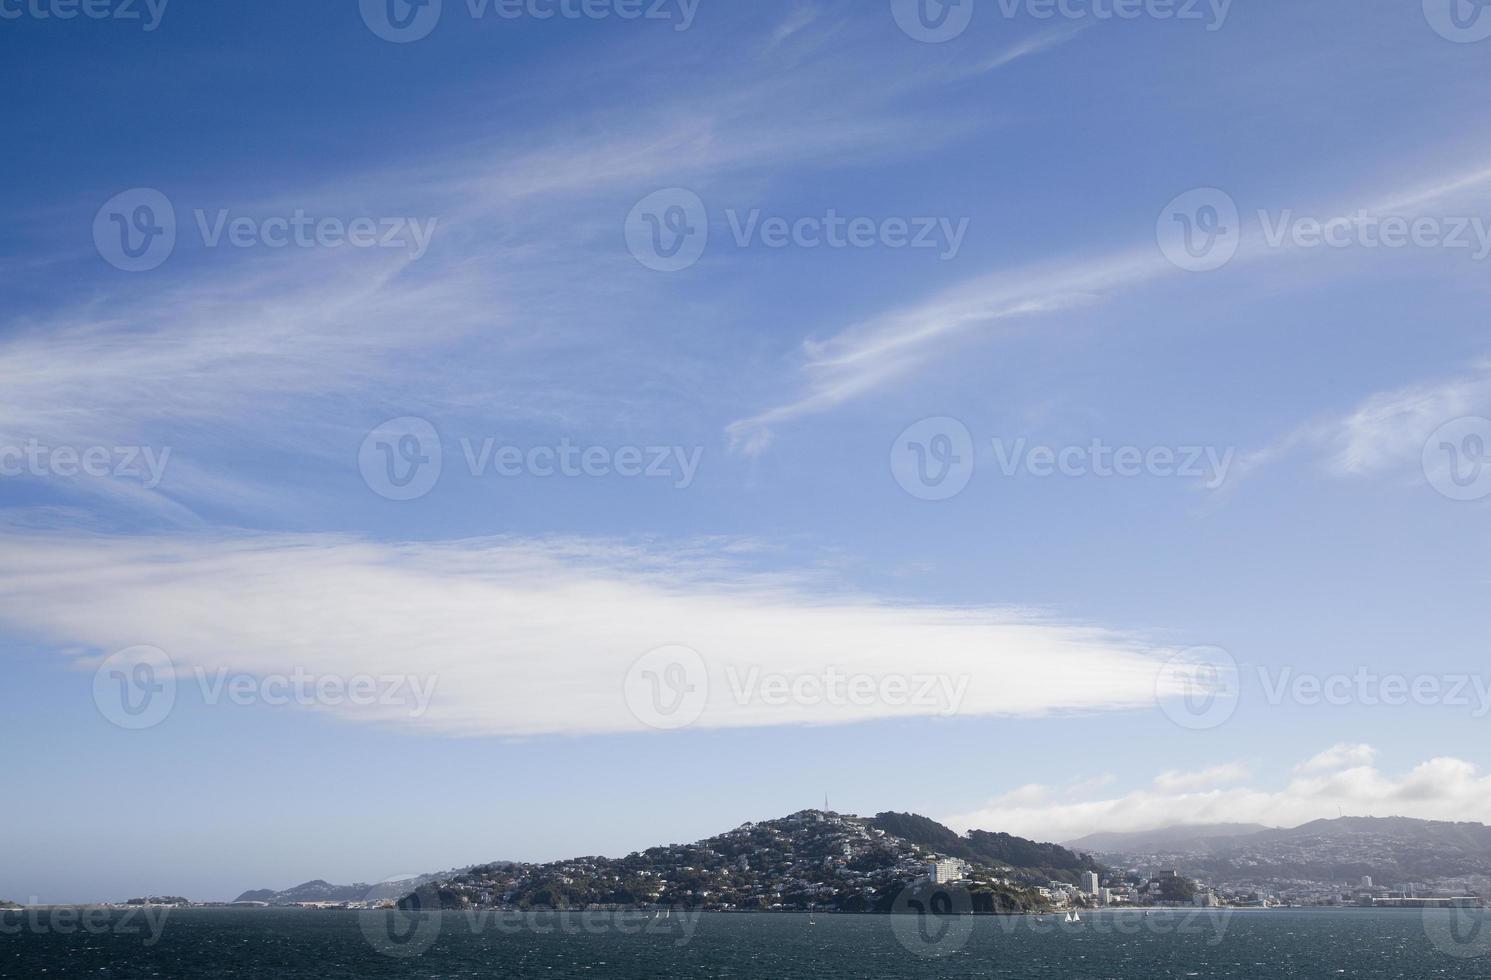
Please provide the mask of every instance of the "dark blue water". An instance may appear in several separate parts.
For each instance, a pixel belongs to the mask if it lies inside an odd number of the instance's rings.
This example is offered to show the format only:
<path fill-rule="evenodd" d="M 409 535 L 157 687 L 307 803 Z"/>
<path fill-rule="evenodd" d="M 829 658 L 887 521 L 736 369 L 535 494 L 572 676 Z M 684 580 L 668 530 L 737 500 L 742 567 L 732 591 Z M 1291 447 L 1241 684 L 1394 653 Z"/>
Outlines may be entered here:
<path fill-rule="evenodd" d="M 416 921 L 383 913 L 288 911 L 194 910 L 168 913 L 164 920 L 102 912 L 86 922 L 33 913 L 0 916 L 0 978 L 92 978 L 331 980 L 342 978 L 636 978 L 719 977 L 782 980 L 837 978 L 1106 978 L 1142 980 L 1173 978 L 1491 978 L 1491 921 L 1482 913 L 1343 910 L 1100 914 L 1072 927 L 1049 920 L 896 916 L 682 915 L 656 920 L 636 914 L 427 914 Z"/>

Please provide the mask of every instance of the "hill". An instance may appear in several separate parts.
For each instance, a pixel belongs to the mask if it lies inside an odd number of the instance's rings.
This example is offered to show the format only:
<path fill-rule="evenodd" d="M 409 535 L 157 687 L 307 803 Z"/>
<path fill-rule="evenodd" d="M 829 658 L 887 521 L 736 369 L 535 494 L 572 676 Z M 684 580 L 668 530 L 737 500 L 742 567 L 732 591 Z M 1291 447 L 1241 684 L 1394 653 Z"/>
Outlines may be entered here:
<path fill-rule="evenodd" d="M 1316 821 L 1294 828 L 1265 830 L 1236 836 L 1189 838 L 1138 835 L 1140 846 L 1130 845 L 1096 849 L 1100 857 L 1127 866 L 1170 867 L 1212 882 L 1289 880 L 1353 885 L 1367 875 L 1377 884 L 1420 883 L 1491 875 L 1491 828 L 1479 823 L 1455 823 L 1398 817 L 1386 818 L 1349 817 Z"/>
<path fill-rule="evenodd" d="M 1217 824 L 1171 826 L 1148 831 L 1132 832 L 1099 832 L 1065 843 L 1067 848 L 1089 853 L 1141 853 L 1167 847 L 1208 847 L 1207 841 L 1252 835 L 1272 829 L 1262 824 L 1240 823 L 1221 823 Z"/>
<path fill-rule="evenodd" d="M 1046 881 L 1057 880 L 1076 883 L 1083 871 L 1102 871 L 1101 866 L 1088 856 L 1075 853 L 1057 844 L 1043 844 L 1006 834 L 975 830 L 963 836 L 934 821 L 914 814 L 889 812 L 879 814 L 869 822 L 871 826 L 934 851 L 981 865 L 1015 869 L 1037 876 Z"/>
<path fill-rule="evenodd" d="M 745 824 L 733 831 L 693 843 L 656 847 L 621 858 L 587 857 L 545 864 L 501 863 L 478 868 L 422 887 L 400 901 L 405 907 L 492 908 L 674 907 L 715 910 L 827 910 L 861 912 L 889 911 L 908 885 L 926 877 L 928 862 L 938 858 L 961 858 L 968 864 L 966 885 L 975 911 L 1009 913 L 1043 908 L 1046 902 L 1035 889 L 1048 883 L 1046 867 L 1071 875 L 1091 862 L 1064 849 L 998 834 L 962 836 L 928 819 L 910 814 L 882 814 L 872 819 L 808 809 L 780 819 Z M 1006 857 L 1034 860 L 1038 865 L 1014 866 Z"/>
<path fill-rule="evenodd" d="M 408 893 L 411 889 L 457 872 L 449 871 L 389 883 L 337 885 L 321 880 L 310 881 L 284 890 L 261 889 L 246 891 L 236 898 L 234 902 L 262 902 L 277 906 L 286 906 L 301 903 L 330 903 L 395 900 Z"/>

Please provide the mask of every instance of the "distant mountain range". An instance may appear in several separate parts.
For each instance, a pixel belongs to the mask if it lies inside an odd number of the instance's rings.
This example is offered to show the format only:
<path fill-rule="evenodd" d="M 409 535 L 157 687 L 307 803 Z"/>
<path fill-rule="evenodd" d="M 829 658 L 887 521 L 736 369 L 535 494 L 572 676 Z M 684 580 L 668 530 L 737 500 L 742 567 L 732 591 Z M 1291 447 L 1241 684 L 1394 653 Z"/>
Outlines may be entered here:
<path fill-rule="evenodd" d="M 1123 867 L 1169 867 L 1208 881 L 1291 879 L 1354 885 L 1362 876 L 1371 876 L 1377 885 L 1491 875 L 1491 827 L 1478 823 L 1455 823 L 1404 818 L 1347 817 L 1316 821 L 1288 829 L 1260 829 L 1245 825 L 1179 826 L 1138 834 L 1097 834 L 1071 842 L 1069 846 L 1092 852 L 1103 861 Z"/>
<path fill-rule="evenodd" d="M 1100 869 L 1091 859 L 1054 844 L 1042 844 L 1005 834 L 974 831 L 963 836 L 927 818 L 908 813 L 882 813 L 872 819 L 809 809 L 780 819 L 748 823 L 732 831 L 693 843 L 655 847 L 623 858 L 586 857 L 544 864 L 497 863 L 423 885 L 401 901 L 405 907 L 470 908 L 559 908 L 667 906 L 694 909 L 888 911 L 907 888 L 927 878 L 929 861 L 954 858 L 965 862 L 968 894 L 975 912 L 1017 912 L 1045 907 L 1037 889 L 1057 880 L 1075 883 L 1083 871 Z"/>
<path fill-rule="evenodd" d="M 1155 849 L 1176 848 L 1190 849 L 1204 846 L 1207 840 L 1232 838 L 1255 834 L 1272 829 L 1263 824 L 1241 823 L 1220 823 L 1214 824 L 1175 826 L 1148 831 L 1130 832 L 1099 832 L 1065 843 L 1066 848 L 1088 853 L 1147 853 Z"/>
<path fill-rule="evenodd" d="M 322 880 L 314 880 L 280 891 L 265 889 L 247 891 L 236 897 L 235 902 L 258 902 L 284 906 L 302 903 L 332 903 L 395 900 L 424 884 L 460 873 L 459 871 L 447 871 L 388 883 L 370 884 L 335 885 Z"/>

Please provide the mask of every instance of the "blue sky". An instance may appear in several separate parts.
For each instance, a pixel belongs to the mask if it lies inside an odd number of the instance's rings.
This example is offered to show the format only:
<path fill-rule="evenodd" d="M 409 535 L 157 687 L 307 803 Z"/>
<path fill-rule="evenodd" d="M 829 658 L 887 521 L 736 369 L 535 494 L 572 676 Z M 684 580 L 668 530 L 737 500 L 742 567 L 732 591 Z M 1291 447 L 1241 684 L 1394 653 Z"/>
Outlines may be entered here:
<path fill-rule="evenodd" d="M 0 237 L 0 649 L 8 831 L 28 846 L 0 869 L 0 898 L 64 901 L 168 892 L 213 899 L 317 877 L 350 883 L 495 859 L 624 852 L 822 803 L 853 813 L 896 809 L 1050 840 L 1185 820 L 1287 823 L 1348 811 L 1478 820 L 1491 802 L 1484 743 L 1491 358 L 1484 324 L 1491 196 L 1479 7 L 1310 1 L 1130 8 L 979 1 L 924 34 L 912 3 L 778 2 L 576 6 L 409 9 L 423 38 L 397 32 L 378 3 L 108 6 L 111 17 L 60 19 L 42 2 L 0 5 L 0 79 L 7 87 Z M 336 684 L 390 679 L 371 705 L 320 695 L 278 704 L 271 681 L 302 675 Z M 874 686 L 852 705 L 752 686 L 836 673 Z M 152 717 L 121 713 L 121 704 L 169 677 L 175 697 Z M 1100 452 L 1165 450 L 1132 476 L 1103 475 Z M 1404 704 L 1380 704 L 1382 674 L 1425 685 Z M 1196 716 L 1178 695 L 1207 682 L 1224 707 Z M 1307 683 L 1352 677 L 1322 704 Z M 171 211 L 176 238 L 146 237 Z"/>

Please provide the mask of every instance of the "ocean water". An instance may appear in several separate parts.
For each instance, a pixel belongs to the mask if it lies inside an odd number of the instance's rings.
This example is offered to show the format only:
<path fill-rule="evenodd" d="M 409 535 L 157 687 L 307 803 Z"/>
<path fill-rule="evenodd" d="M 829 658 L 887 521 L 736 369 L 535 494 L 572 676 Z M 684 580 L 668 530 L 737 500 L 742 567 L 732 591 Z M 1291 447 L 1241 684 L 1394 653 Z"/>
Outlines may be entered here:
<path fill-rule="evenodd" d="M 756 978 L 778 980 L 838 978 L 1103 978 L 1149 980 L 1172 978 L 1483 978 L 1491 976 L 1491 922 L 1487 912 L 1339 911 L 1226 911 L 1097 913 L 1072 926 L 1052 920 L 917 916 L 682 914 L 659 920 L 633 913 L 504 914 L 428 913 L 421 916 L 340 911 L 192 910 L 145 917 L 97 913 L 86 921 L 44 913 L 0 914 L 0 979 L 89 978 L 320 980 L 387 978 Z"/>

